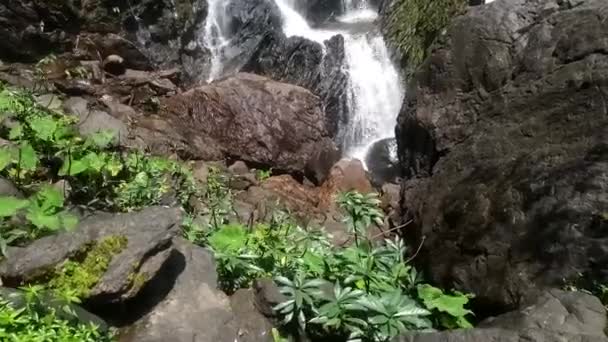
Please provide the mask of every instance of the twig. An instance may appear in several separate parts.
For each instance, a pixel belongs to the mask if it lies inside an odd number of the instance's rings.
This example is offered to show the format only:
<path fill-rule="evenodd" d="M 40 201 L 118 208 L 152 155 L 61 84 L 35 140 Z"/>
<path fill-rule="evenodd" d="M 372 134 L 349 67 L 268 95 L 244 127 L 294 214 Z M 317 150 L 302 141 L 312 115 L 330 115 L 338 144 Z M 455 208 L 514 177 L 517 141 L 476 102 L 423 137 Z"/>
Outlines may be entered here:
<path fill-rule="evenodd" d="M 409 220 L 409 221 L 403 224 L 392 228 L 386 231 L 384 231 L 369 238 L 369 240 L 372 240 L 380 236 L 391 232 L 405 227 L 412 223 L 413 221 L 414 220 Z"/>
<path fill-rule="evenodd" d="M 382 231 L 382 232 L 373 236 L 368 239 L 371 240 L 372 240 L 380 236 L 391 232 L 405 227 L 413 222 L 413 220 L 409 220 L 409 221 L 403 224 L 392 228 L 386 231 Z M 350 234 L 347 240 L 340 244 L 341 248 L 342 247 L 349 243 L 354 235 Z"/>
<path fill-rule="evenodd" d="M 407 259 L 404 263 L 407 264 L 410 262 L 417 256 L 421 249 L 425 241 L 426 237 L 427 236 L 423 236 L 421 241 L 416 251 L 411 257 Z"/>

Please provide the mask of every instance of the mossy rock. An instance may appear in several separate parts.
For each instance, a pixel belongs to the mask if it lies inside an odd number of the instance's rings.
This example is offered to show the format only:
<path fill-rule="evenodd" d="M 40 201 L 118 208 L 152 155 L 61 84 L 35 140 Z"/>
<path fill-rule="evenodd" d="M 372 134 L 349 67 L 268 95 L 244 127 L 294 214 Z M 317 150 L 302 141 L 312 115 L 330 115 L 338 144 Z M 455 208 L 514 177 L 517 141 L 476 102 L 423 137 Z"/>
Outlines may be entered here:
<path fill-rule="evenodd" d="M 94 244 L 81 256 L 66 261 L 51 277 L 48 283 L 50 288 L 60 293 L 70 293 L 80 298 L 87 298 L 90 292 L 99 281 L 108 268 L 110 263 L 115 255 L 119 254 L 128 245 L 128 239 L 123 236 L 109 236 Z"/>

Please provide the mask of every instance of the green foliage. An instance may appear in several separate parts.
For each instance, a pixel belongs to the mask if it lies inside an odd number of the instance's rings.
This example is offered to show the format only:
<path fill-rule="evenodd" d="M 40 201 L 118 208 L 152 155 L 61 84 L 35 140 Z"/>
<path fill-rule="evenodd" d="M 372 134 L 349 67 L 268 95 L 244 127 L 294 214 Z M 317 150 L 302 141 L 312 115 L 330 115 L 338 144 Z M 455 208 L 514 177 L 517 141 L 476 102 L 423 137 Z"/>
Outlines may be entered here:
<path fill-rule="evenodd" d="M 404 60 L 403 64 L 407 66 L 410 71 L 416 68 L 425 59 L 427 50 L 435 39 L 448 24 L 451 19 L 465 10 L 468 3 L 468 0 L 396 0 L 387 12 L 385 23 L 385 27 L 389 43 L 399 50 Z"/>
<path fill-rule="evenodd" d="M 364 236 L 367 230 L 372 223 L 382 225 L 383 215 L 378 206 L 380 202 L 375 193 L 363 194 L 356 192 L 347 192 L 341 194 L 338 199 L 338 204 L 347 214 L 345 218 L 345 222 L 349 228 L 350 233 L 354 234 L 355 240 L 355 244 L 358 245 L 360 238 Z"/>
<path fill-rule="evenodd" d="M 21 199 L 9 196 L 0 196 L 0 253 L 5 256 L 7 246 L 15 242 L 22 240 L 31 240 L 64 229 L 73 229 L 77 223 L 77 218 L 66 211 L 62 209 L 64 204 L 64 199 L 63 194 L 53 187 L 47 185 L 27 199 Z M 27 222 L 16 224 L 10 223 L 12 219 L 18 217 L 24 211 L 24 217 Z"/>
<path fill-rule="evenodd" d="M 272 176 L 272 168 L 265 170 L 256 170 L 256 177 L 258 180 L 258 181 L 262 182 L 266 180 Z"/>
<path fill-rule="evenodd" d="M 68 260 L 57 270 L 48 283 L 48 287 L 59 293 L 70 293 L 79 298 L 86 298 L 91 290 L 98 282 L 106 271 L 115 255 L 119 253 L 126 247 L 128 242 L 125 236 L 110 236 L 91 247 L 85 254 L 83 260 Z"/>
<path fill-rule="evenodd" d="M 38 105 L 29 94 L 5 89 L 0 84 L 0 137 L 10 140 L 10 144 L 0 147 L 0 175 L 14 182 L 31 195 L 27 200 L 12 198 L 0 198 L 0 251 L 4 253 L 8 245 L 21 244 L 44 235 L 76 226 L 77 220 L 65 210 L 63 194 L 49 187 L 47 183 L 63 179 L 70 183 L 72 190 L 68 199 L 70 203 L 103 210 L 128 211 L 160 203 L 164 198 L 172 197 L 184 206 L 196 191 L 193 174 L 180 163 L 163 158 L 147 156 L 139 152 L 124 152 L 115 148 L 116 135 L 109 131 L 101 131 L 84 138 L 79 136 L 73 125 L 78 121 L 73 117 L 50 111 Z M 27 225 L 19 224 L 24 220 L 17 218 L 23 211 Z M 42 188 L 36 193 L 31 190 Z"/>
<path fill-rule="evenodd" d="M 219 228 L 224 222 L 228 214 L 233 210 L 232 205 L 232 194 L 229 188 L 229 178 L 217 168 L 211 166 L 207 178 L 207 183 L 204 195 L 204 199 L 211 212 L 211 225 L 214 230 Z"/>
<path fill-rule="evenodd" d="M 304 230 L 292 221 L 286 213 L 278 213 L 266 224 L 259 223 L 250 228 L 240 225 L 224 225 L 211 232 L 206 240 L 216 256 L 221 287 L 231 293 L 239 288 L 249 286 L 254 279 L 262 277 L 273 277 L 288 300 L 275 307 L 287 327 L 309 336 L 335 336 L 338 340 L 361 341 L 386 341 L 407 330 L 439 328 L 469 327 L 466 317 L 470 312 L 464 308 L 468 301 L 468 297 L 456 292 L 450 296 L 437 289 L 420 285 L 420 276 L 413 267 L 407 265 L 405 244 L 399 237 L 376 245 L 366 238 L 367 229 L 374 223 L 382 223 L 382 217 L 376 196 L 347 192 L 339 197 L 339 203 L 348 216 L 346 221 L 357 243 L 346 248 L 333 247 L 322 230 Z"/>
<path fill-rule="evenodd" d="M 80 323 L 73 312 L 69 308 L 71 301 L 59 298 L 66 304 L 63 308 L 65 315 L 60 315 L 54 310 L 43 306 L 40 299 L 44 289 L 39 286 L 23 287 L 25 303 L 24 307 L 18 308 L 5 299 L 0 299 L 0 341 L 25 342 L 41 341 L 50 342 L 109 342 L 114 340 L 112 334 L 101 331 L 96 325 Z"/>
<path fill-rule="evenodd" d="M 427 309 L 437 311 L 436 316 L 439 320 L 439 324 L 446 329 L 467 328 L 473 327 L 470 323 L 465 316 L 474 314 L 469 310 L 464 307 L 469 301 L 470 295 L 466 295 L 459 292 L 455 292 L 451 295 L 446 294 L 440 289 L 427 284 L 423 285 L 419 285 L 417 290 L 419 298 L 422 300 Z"/>

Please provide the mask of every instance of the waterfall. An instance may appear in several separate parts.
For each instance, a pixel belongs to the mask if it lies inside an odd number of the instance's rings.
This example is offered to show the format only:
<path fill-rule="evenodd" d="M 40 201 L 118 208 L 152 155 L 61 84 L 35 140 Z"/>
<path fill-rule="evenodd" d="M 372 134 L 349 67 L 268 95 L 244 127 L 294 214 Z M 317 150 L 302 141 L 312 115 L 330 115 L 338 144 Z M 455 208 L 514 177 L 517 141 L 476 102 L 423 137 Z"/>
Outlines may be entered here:
<path fill-rule="evenodd" d="M 304 18 L 293 6 L 293 0 L 275 0 L 284 18 L 284 31 L 287 36 L 301 36 L 321 43 L 335 34 L 340 34 L 345 38 L 346 69 L 349 76 L 347 97 L 348 101 L 349 119 L 345 127 L 340 127 L 339 141 L 345 150 L 345 155 L 364 161 L 366 152 L 373 143 L 383 139 L 394 137 L 394 128 L 403 98 L 403 92 L 398 72 L 392 63 L 390 59 L 387 47 L 380 32 L 352 32 L 338 29 L 330 30 L 311 28 Z M 378 16 L 377 12 L 371 8 L 366 0 L 343 0 L 344 14 L 336 20 L 342 23 L 351 24 L 368 24 L 373 22 Z"/>
<path fill-rule="evenodd" d="M 337 141 L 342 147 L 346 156 L 359 159 L 364 162 L 366 153 L 371 145 L 380 140 L 394 137 L 394 129 L 403 97 L 403 92 L 398 71 L 391 62 L 386 44 L 379 30 L 370 30 L 378 16 L 377 11 L 370 6 L 367 0 L 342 0 L 344 14 L 337 18 L 337 22 L 331 23 L 331 28 L 312 28 L 303 14 L 298 12 L 297 4 L 299 0 L 274 0 L 283 18 L 283 31 L 287 37 L 300 36 L 319 43 L 325 48 L 324 42 L 334 36 L 340 34 L 345 38 L 345 62 L 344 69 L 348 76 L 347 102 L 348 110 L 348 122 L 339 127 Z M 221 76 L 223 71 L 224 50 L 231 43 L 226 34 L 230 23 L 225 22 L 226 6 L 231 2 L 226 0 L 208 0 L 209 12 L 203 42 L 211 53 L 212 58 L 208 81 L 210 82 Z"/>
<path fill-rule="evenodd" d="M 202 38 L 202 43 L 210 52 L 211 57 L 209 73 L 207 77 L 207 82 L 211 82 L 221 76 L 223 70 L 224 48 L 228 46 L 230 41 L 227 37 L 226 31 L 228 23 L 225 23 L 225 17 L 226 7 L 230 1 L 222 0 L 208 0 L 208 13 L 205 25 L 204 35 Z"/>

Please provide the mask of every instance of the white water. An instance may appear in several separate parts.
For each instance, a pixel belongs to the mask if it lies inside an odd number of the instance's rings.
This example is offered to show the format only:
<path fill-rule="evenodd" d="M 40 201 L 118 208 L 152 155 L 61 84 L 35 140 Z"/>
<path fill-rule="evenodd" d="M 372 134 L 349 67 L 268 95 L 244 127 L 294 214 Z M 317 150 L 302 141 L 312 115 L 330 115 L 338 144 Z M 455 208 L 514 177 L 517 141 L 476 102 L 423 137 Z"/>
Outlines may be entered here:
<path fill-rule="evenodd" d="M 403 92 L 398 72 L 391 62 L 387 47 L 381 34 L 369 32 L 365 33 L 351 33 L 346 31 L 315 29 L 310 27 L 302 15 L 293 8 L 293 0 L 275 0 L 284 18 L 284 31 L 287 36 L 300 36 L 322 43 L 336 34 L 342 34 L 345 40 L 346 68 L 349 76 L 348 97 L 349 121 L 346 127 L 340 127 L 340 138 L 347 156 L 357 158 L 363 161 L 370 145 L 379 140 L 394 136 L 394 129 L 398 113 L 402 102 Z M 340 22 L 349 24 L 374 22 L 378 15 L 374 10 L 370 8 L 366 0 L 344 0 L 345 14 L 338 18 Z"/>
<path fill-rule="evenodd" d="M 283 31 L 288 37 L 300 36 L 319 43 L 324 47 L 324 41 L 338 34 L 344 36 L 346 61 L 344 67 L 349 76 L 347 97 L 349 116 L 348 123 L 339 129 L 339 141 L 345 150 L 346 156 L 356 158 L 364 161 L 367 150 L 374 142 L 394 136 L 394 129 L 402 101 L 403 91 L 397 70 L 391 63 L 386 45 L 381 34 L 377 32 L 361 32 L 355 33 L 339 27 L 331 29 L 313 28 L 309 25 L 304 16 L 296 10 L 296 5 L 299 0 L 274 0 L 283 17 Z M 227 23 L 222 22 L 228 0 L 209 0 L 209 13 L 203 38 L 212 55 L 211 70 L 208 79 L 209 83 L 221 76 L 223 70 L 222 65 L 224 50 L 229 43 L 225 33 Z M 346 27 L 352 27 L 358 24 L 370 26 L 378 17 L 378 13 L 368 5 L 367 0 L 343 0 L 345 14 L 336 19 Z"/>
<path fill-rule="evenodd" d="M 224 59 L 224 48 L 228 46 L 230 42 L 225 32 L 228 24 L 224 22 L 226 9 L 229 1 L 225 0 L 208 0 L 208 13 L 205 25 L 205 33 L 202 38 L 205 45 L 209 50 L 211 55 L 211 64 L 209 74 L 207 78 L 207 82 L 210 82 L 220 77 L 223 71 L 223 67 L 222 63 Z"/>

